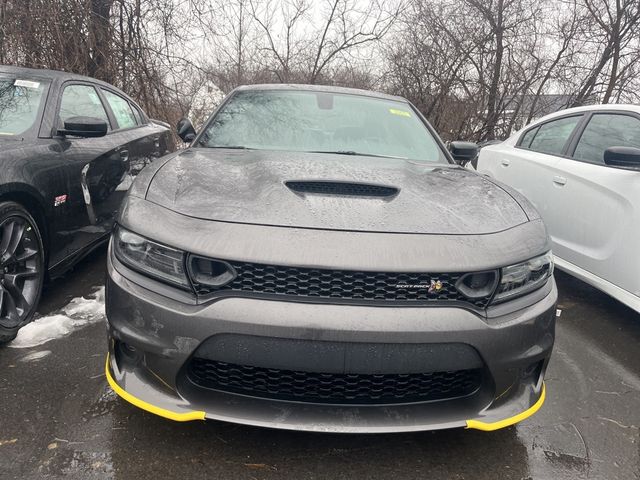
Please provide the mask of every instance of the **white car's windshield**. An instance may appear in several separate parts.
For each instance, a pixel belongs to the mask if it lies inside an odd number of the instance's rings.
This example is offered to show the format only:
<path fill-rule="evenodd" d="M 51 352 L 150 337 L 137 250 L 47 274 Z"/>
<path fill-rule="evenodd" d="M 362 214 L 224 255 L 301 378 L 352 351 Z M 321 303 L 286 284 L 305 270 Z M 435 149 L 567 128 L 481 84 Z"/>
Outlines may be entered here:
<path fill-rule="evenodd" d="M 0 79 L 0 137 L 20 135 L 28 130 L 33 126 L 35 122 L 48 85 L 43 82 L 29 79 L 8 77 L 2 76 Z"/>
<path fill-rule="evenodd" d="M 407 103 L 359 95 L 309 91 L 264 90 L 264 91 L 239 91 L 226 103 L 207 127 L 197 146 L 216 148 L 245 148 L 254 149 L 336 153 L 396 157 L 435 163 L 448 163 L 431 133 Z"/>

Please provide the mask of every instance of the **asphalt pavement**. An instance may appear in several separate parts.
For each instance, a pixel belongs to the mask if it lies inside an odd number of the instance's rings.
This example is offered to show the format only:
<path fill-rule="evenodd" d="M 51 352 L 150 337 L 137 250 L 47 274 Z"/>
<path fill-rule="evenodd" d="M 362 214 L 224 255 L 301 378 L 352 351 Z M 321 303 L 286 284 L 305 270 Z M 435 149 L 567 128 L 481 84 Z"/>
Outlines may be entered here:
<path fill-rule="evenodd" d="M 43 325 L 65 325 L 57 332 L 53 326 L 41 329 L 60 337 L 28 348 L 0 347 L 0 479 L 68 478 L 73 479 L 351 479 L 484 479 L 491 480 L 514 479 L 575 479 L 640 480 L 640 315 L 588 286 L 561 273 L 556 274 L 560 295 L 556 346 L 547 376 L 547 402 L 537 414 L 517 426 L 490 433 L 462 429 L 408 434 L 363 435 L 316 434 L 263 429 L 215 422 L 176 423 L 148 414 L 122 401 L 108 388 L 104 374 L 106 339 L 102 313 L 94 314 L 105 275 L 105 252 L 100 250 L 79 264 L 70 274 L 47 286 L 40 309 Z"/>

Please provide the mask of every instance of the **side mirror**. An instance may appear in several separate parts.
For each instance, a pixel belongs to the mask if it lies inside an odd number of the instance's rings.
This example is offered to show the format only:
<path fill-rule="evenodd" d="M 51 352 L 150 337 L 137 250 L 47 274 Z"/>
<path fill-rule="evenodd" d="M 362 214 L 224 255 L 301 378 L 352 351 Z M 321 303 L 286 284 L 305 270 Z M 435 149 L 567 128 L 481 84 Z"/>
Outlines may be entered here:
<path fill-rule="evenodd" d="M 190 120 L 186 118 L 182 118 L 177 125 L 177 133 L 180 138 L 186 143 L 190 143 L 194 140 L 196 136 L 196 132 Z"/>
<path fill-rule="evenodd" d="M 472 161 L 477 157 L 479 150 L 478 145 L 472 142 L 454 141 L 449 143 L 448 147 L 451 154 L 453 158 L 456 163 L 464 167 L 468 163 Z"/>
<path fill-rule="evenodd" d="M 104 120 L 92 117 L 77 116 L 66 119 L 64 123 L 64 129 L 59 129 L 57 133 L 67 136 L 67 135 L 88 138 L 102 137 L 106 135 L 108 130 L 108 125 Z"/>
<path fill-rule="evenodd" d="M 604 153 L 604 163 L 609 166 L 636 169 L 640 169 L 640 148 L 617 146 L 613 146 L 606 149 Z"/>

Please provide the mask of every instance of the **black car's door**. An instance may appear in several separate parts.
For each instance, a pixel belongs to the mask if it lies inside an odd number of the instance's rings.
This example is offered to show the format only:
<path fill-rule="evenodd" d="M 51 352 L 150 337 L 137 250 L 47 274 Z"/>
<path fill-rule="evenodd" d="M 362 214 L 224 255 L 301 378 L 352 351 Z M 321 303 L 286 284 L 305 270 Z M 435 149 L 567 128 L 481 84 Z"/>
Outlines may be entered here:
<path fill-rule="evenodd" d="M 72 81 L 66 83 L 61 87 L 56 116 L 57 128 L 62 128 L 66 119 L 76 116 L 92 117 L 105 120 L 109 126 L 109 133 L 103 138 L 80 138 L 68 136 L 59 138 L 64 158 L 67 175 L 67 191 L 56 199 L 56 205 L 60 211 L 64 211 L 64 223 L 56 233 L 58 245 L 64 245 L 57 253 L 57 258 L 52 258 L 52 266 L 63 261 L 67 257 L 90 245 L 106 233 L 110 227 L 110 219 L 100 214 L 102 204 L 109 196 L 97 190 L 95 176 L 109 172 L 126 170 L 126 144 L 120 136 L 115 134 L 113 122 L 102 101 L 95 86 L 87 82 Z"/>
<path fill-rule="evenodd" d="M 73 80 L 65 83 L 61 88 L 56 120 L 58 128 L 62 128 L 66 119 L 76 116 L 94 117 L 105 120 L 109 126 L 107 135 L 99 138 L 85 138 L 67 137 L 59 139 L 64 156 L 68 182 L 68 192 L 56 201 L 65 214 L 65 223 L 56 234 L 56 243 L 64 245 L 53 260 L 52 265 L 103 238 L 111 231 L 115 217 L 128 188 L 136 175 L 151 161 L 167 151 L 168 129 L 149 122 L 141 111 L 131 104 L 126 98 L 115 91 L 90 82 Z"/>
<path fill-rule="evenodd" d="M 138 148 L 134 145 L 137 137 L 135 128 L 121 128 L 98 87 L 88 82 L 71 81 L 64 84 L 61 90 L 57 116 L 59 127 L 63 126 L 66 119 L 76 116 L 84 116 L 102 119 L 108 123 L 109 130 L 106 136 L 99 138 L 82 138 L 68 137 L 60 139 L 66 164 L 68 183 L 68 193 L 57 200 L 68 214 L 65 227 L 57 235 L 65 246 L 59 254 L 63 258 L 73 254 L 99 240 L 110 232 L 115 216 L 128 185 L 126 185 L 132 160 Z"/>
<path fill-rule="evenodd" d="M 119 187 L 117 197 L 121 200 L 132 180 L 143 168 L 157 158 L 162 130 L 149 123 L 139 109 L 119 94 L 106 88 L 101 88 L 101 92 L 114 117 L 119 131 L 127 133 L 129 166 L 128 170 Z"/>

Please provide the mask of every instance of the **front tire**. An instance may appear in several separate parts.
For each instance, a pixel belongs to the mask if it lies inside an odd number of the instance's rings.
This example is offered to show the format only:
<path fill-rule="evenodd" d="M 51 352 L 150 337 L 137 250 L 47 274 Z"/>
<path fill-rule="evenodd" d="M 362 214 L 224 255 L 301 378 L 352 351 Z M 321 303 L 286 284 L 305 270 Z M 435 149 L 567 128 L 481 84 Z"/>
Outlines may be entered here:
<path fill-rule="evenodd" d="M 20 204 L 13 202 L 0 202 L 0 344 L 7 343 L 15 338 L 19 329 L 32 320 L 40 299 L 45 273 L 44 250 L 41 234 L 37 224 L 29 212 Z"/>

